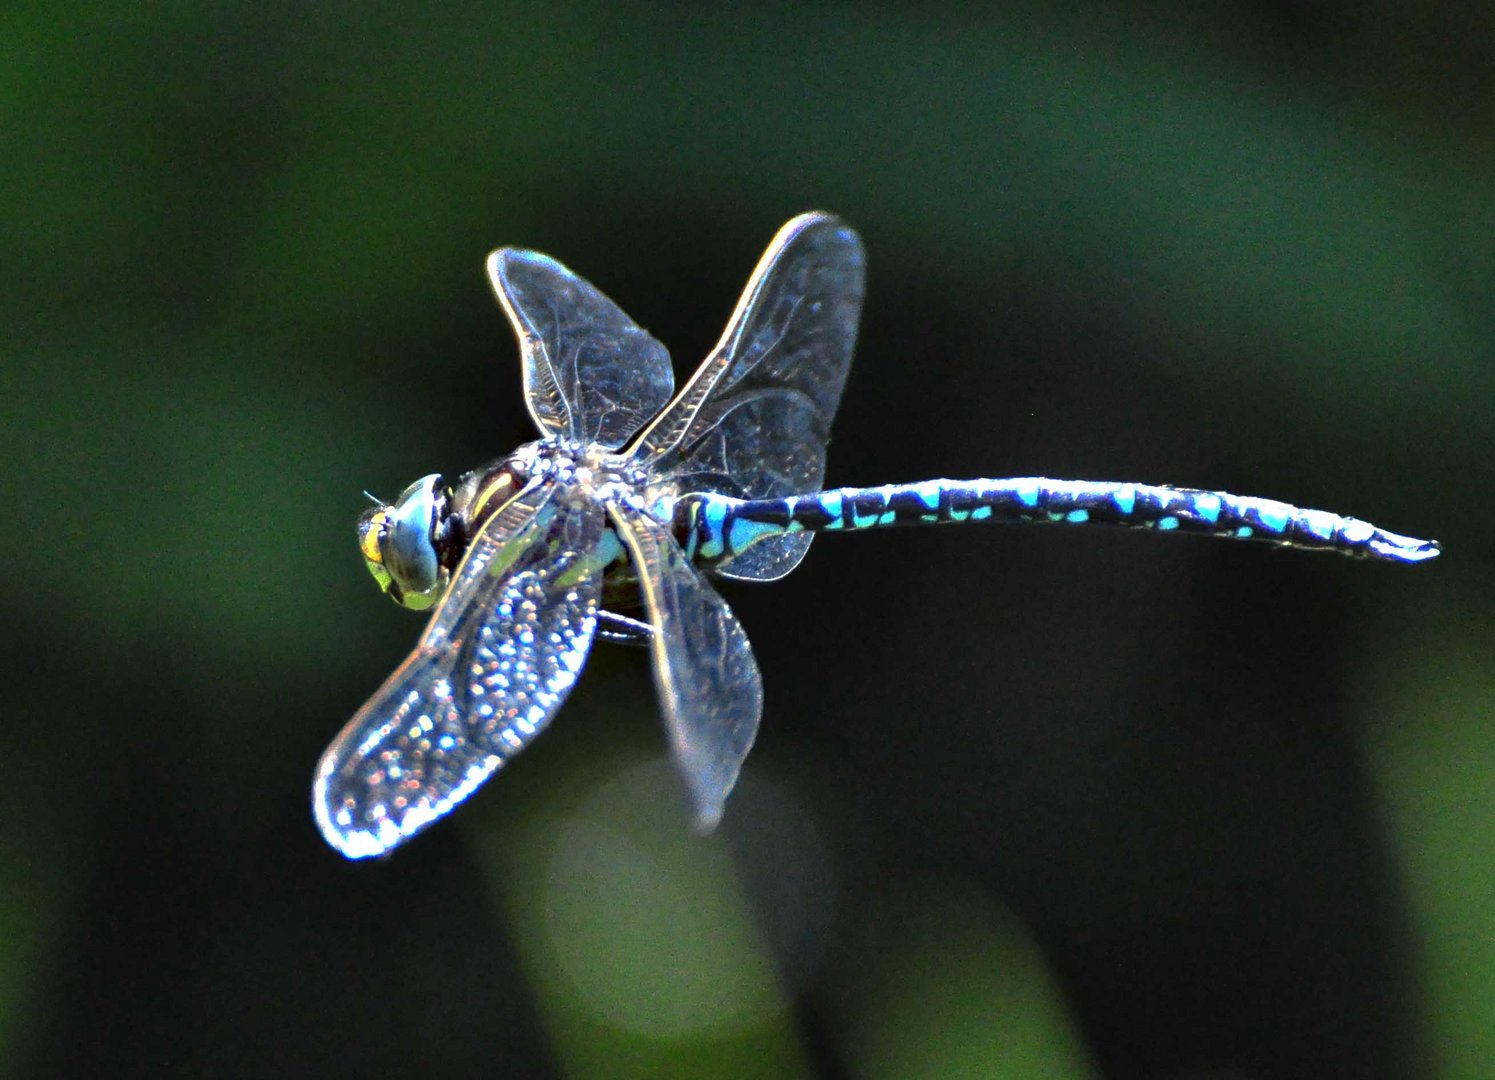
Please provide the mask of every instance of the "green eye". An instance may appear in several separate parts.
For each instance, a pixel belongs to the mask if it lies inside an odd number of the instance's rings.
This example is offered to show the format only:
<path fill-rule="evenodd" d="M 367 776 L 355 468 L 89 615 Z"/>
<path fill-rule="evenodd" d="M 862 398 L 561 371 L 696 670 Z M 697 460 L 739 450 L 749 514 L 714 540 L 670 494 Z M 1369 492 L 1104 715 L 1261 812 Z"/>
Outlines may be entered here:
<path fill-rule="evenodd" d="M 439 513 L 440 475 L 433 474 L 409 486 L 394 503 L 370 508 L 359 520 L 359 546 L 366 564 L 381 590 L 403 606 L 418 610 L 431 607 L 445 589 L 448 579 L 433 538 Z"/>

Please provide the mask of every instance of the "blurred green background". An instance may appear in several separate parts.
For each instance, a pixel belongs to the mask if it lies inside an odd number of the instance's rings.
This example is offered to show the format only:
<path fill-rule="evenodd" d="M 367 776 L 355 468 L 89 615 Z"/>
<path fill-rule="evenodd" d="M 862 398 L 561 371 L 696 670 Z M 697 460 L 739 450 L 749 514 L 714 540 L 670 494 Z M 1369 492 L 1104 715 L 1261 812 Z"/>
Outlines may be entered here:
<path fill-rule="evenodd" d="M 443 5 L 9 5 L 2 14 L 0 476 L 6 512 L 3 724 L 17 781 L 0 792 L 0 1072 L 13 1076 L 1486 1077 L 1495 1054 L 1495 661 L 1495 469 L 1495 17 L 1486 5 L 1244 2 L 900 8 L 895 5 Z M 450 820 L 379 864 L 348 864 L 322 843 L 308 813 L 310 771 L 326 743 L 412 644 L 421 622 L 378 597 L 353 546 L 363 487 L 388 497 L 422 473 L 470 469 L 529 438 L 512 340 L 481 271 L 501 243 L 541 248 L 593 280 L 693 368 L 775 228 L 808 207 L 835 210 L 862 233 L 871 258 L 867 312 L 829 463 L 831 484 L 1027 474 L 1172 482 L 1289 499 L 1445 541 L 1445 558 L 1416 570 L 1237 545 L 1081 530 L 955 529 L 825 538 L 787 581 L 724 589 L 754 641 L 768 690 L 762 734 L 719 834 L 699 840 L 685 827 L 643 653 L 601 646 L 554 728 Z"/>

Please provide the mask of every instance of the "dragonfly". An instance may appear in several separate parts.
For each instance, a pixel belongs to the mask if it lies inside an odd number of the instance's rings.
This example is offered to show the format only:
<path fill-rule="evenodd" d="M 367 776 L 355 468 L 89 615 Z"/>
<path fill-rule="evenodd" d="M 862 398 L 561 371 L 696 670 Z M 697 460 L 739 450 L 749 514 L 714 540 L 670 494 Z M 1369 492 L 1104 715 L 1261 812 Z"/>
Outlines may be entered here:
<path fill-rule="evenodd" d="M 360 551 L 381 590 L 404 607 L 432 612 L 415 649 L 337 735 L 320 760 L 313 783 L 313 816 L 330 845 L 351 859 L 382 855 L 445 816 L 546 727 L 569 696 L 597 638 L 648 648 L 669 744 L 700 829 L 715 826 L 759 730 L 763 682 L 747 635 L 711 580 L 771 581 L 795 569 L 817 533 L 958 522 L 1098 524 L 1261 541 L 1396 563 L 1418 563 L 1439 555 L 1437 543 L 1387 532 L 1362 520 L 1271 500 L 1183 487 L 1031 477 L 919 482 L 822 490 L 828 434 L 850 366 L 864 293 L 865 255 L 859 236 L 832 214 L 811 211 L 783 225 L 759 261 L 718 343 L 677 393 L 668 351 L 594 286 L 546 254 L 506 246 L 489 255 L 486 272 L 518 339 L 526 406 L 541 438 L 449 483 L 438 473 L 412 483 L 392 504 L 376 501 L 358 521 Z"/>

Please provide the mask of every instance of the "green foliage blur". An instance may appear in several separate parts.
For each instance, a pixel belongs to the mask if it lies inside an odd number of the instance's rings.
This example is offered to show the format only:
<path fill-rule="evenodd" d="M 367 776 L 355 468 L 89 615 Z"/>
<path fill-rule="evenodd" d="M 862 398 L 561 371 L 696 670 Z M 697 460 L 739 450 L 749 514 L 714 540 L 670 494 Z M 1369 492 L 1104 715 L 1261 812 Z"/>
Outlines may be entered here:
<path fill-rule="evenodd" d="M 0 793 L 0 1075 L 18 1076 L 1486 1077 L 1495 1058 L 1495 469 L 1495 16 L 1482 4 L 1135 4 L 887 5 L 10 5 L 0 16 L 1 483 L 7 528 L 0 592 L 11 781 Z M 554 728 L 449 820 L 378 864 L 348 864 L 321 843 L 307 806 L 319 751 L 412 644 L 421 623 L 378 597 L 353 547 L 362 488 L 388 497 L 425 472 L 467 470 L 529 438 L 511 336 L 483 280 L 482 258 L 502 243 L 547 250 L 593 281 L 672 349 L 682 376 L 714 341 L 762 247 L 786 218 L 811 207 L 836 211 L 861 232 L 871 257 L 867 312 L 829 463 L 831 484 L 1031 474 L 1216 486 L 1356 515 L 1446 544 L 1436 564 L 1402 569 L 1239 545 L 1071 530 L 948 529 L 823 539 L 789 580 L 724 589 L 754 642 L 768 689 L 762 735 L 717 835 L 691 835 L 667 760 L 644 654 L 600 647 Z"/>

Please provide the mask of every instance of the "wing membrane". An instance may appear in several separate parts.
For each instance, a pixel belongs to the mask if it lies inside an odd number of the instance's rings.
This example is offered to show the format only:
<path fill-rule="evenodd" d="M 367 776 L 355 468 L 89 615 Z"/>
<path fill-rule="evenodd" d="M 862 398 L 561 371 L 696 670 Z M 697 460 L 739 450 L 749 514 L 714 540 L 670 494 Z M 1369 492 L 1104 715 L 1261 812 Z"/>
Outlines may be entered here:
<path fill-rule="evenodd" d="M 640 510 L 625 504 L 609 504 L 609 515 L 633 559 L 654 633 L 650 642 L 654 672 L 674 755 L 688 783 L 700 828 L 711 828 L 720 820 L 723 807 L 755 738 L 762 709 L 762 681 L 748 639 L 727 604 L 686 557 L 667 530 Z"/>
<path fill-rule="evenodd" d="M 667 349 L 638 326 L 598 289 L 547 255 L 505 247 L 489 255 L 488 268 L 491 284 L 520 341 L 525 390 L 530 413 L 541 433 L 566 435 L 578 441 L 618 449 L 667 403 L 673 391 L 673 375 Z"/>
<path fill-rule="evenodd" d="M 680 492 L 706 489 L 744 498 L 769 498 L 819 489 L 823 481 L 826 443 L 851 360 L 864 290 L 864 252 L 858 235 L 830 214 L 808 213 L 793 219 L 780 230 L 755 269 L 721 340 L 664 413 L 642 436 L 635 455 Z M 767 581 L 784 575 L 799 562 L 813 537 L 804 533 L 761 541 L 721 570 L 725 576 Z"/>
<path fill-rule="evenodd" d="M 519 495 L 484 524 L 458 568 L 453 585 L 432 618 L 413 653 L 347 725 L 321 757 L 313 790 L 314 815 L 327 841 L 349 857 L 377 856 L 449 811 L 547 724 L 574 685 L 593 639 L 603 569 L 597 555 L 606 517 L 600 504 L 568 501 L 558 486 L 537 486 Z"/>

